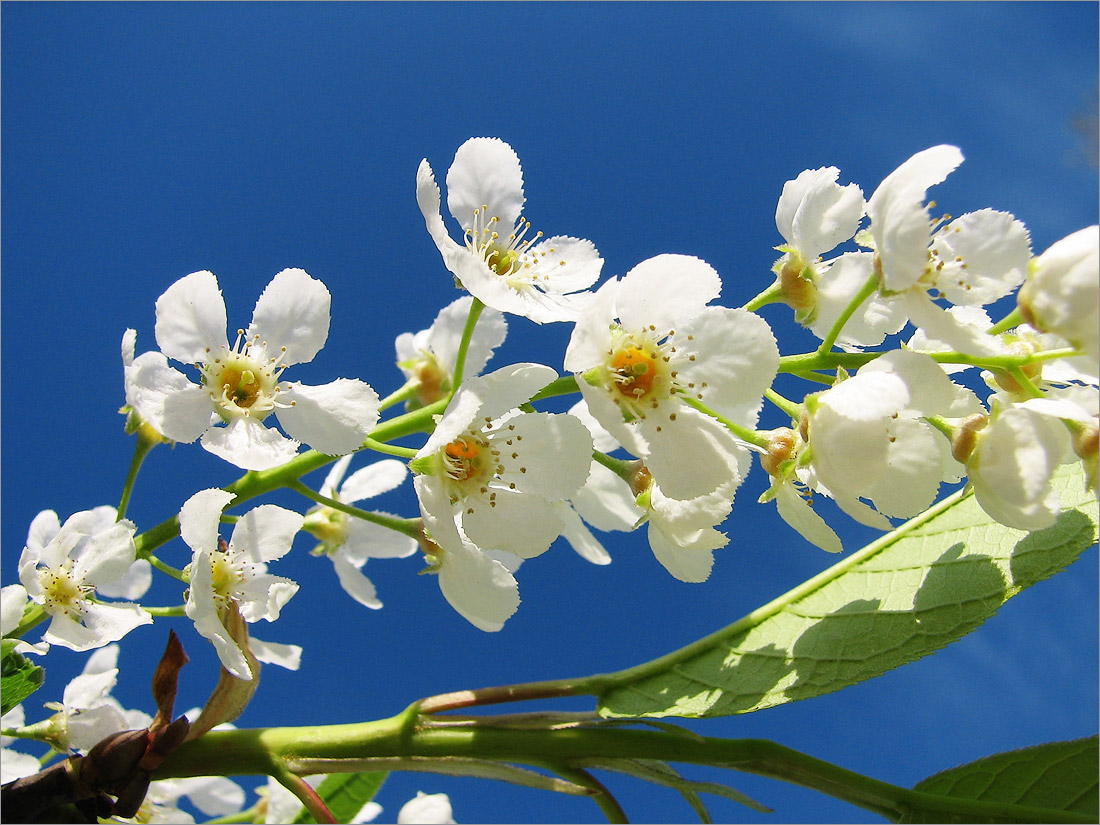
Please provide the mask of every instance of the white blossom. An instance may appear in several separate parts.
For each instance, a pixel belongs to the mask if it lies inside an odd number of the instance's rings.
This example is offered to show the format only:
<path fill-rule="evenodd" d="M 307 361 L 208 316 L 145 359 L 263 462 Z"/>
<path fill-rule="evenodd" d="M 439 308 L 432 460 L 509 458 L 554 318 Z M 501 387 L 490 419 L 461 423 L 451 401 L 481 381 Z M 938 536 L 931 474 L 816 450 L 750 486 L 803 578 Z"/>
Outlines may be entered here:
<path fill-rule="evenodd" d="M 418 543 L 410 537 L 327 506 L 319 504 L 306 514 L 303 529 L 322 541 L 313 553 L 327 555 L 332 561 L 341 585 L 345 591 L 361 604 L 374 610 L 382 607 L 373 584 L 361 571 L 369 558 L 404 558 L 416 552 Z M 394 459 L 385 459 L 361 468 L 345 480 L 344 476 L 352 459 L 350 455 L 342 458 L 333 465 L 320 490 L 321 495 L 349 505 L 394 489 L 406 479 L 407 469 L 403 463 Z"/>
<path fill-rule="evenodd" d="M 152 617 L 137 604 L 103 602 L 93 598 L 98 589 L 124 582 L 135 561 L 134 524 L 127 520 L 105 523 L 102 511 L 93 510 L 75 513 L 61 526 L 54 511 L 42 511 L 33 521 L 19 563 L 19 577 L 30 599 L 42 606 L 52 618 L 43 640 L 82 652 L 116 641 L 138 626 L 152 622 Z"/>
<path fill-rule="evenodd" d="M 128 728 L 128 720 L 121 707 L 110 695 L 117 682 L 118 671 L 117 664 L 119 649 L 117 644 L 110 644 L 94 652 L 87 661 L 80 675 L 74 677 L 64 689 L 62 703 L 47 702 L 45 707 L 57 711 L 50 721 L 53 743 L 62 749 L 73 749 L 85 753 L 106 736 Z"/>
<path fill-rule="evenodd" d="M 897 349 L 869 362 L 853 376 L 807 399 L 809 445 L 812 459 L 803 479 L 813 488 L 834 498 L 843 510 L 861 522 L 882 529 L 890 529 L 890 522 L 882 516 L 910 517 L 926 509 L 934 500 L 942 481 L 959 479 L 957 464 L 950 459 L 950 444 L 940 431 L 921 419 L 934 414 L 948 418 L 961 418 L 983 410 L 974 393 L 952 382 L 929 356 Z M 859 500 L 871 501 L 874 510 Z"/>
<path fill-rule="evenodd" d="M 267 573 L 267 563 L 285 555 L 303 522 L 303 516 L 275 505 L 260 505 L 239 517 L 228 544 L 219 543 L 218 526 L 222 510 L 235 496 L 220 489 L 208 489 L 196 493 L 185 502 L 179 515 L 181 537 L 194 552 L 190 567 L 190 585 L 185 609 L 199 633 L 213 642 L 224 668 L 239 679 L 250 680 L 252 676 L 244 654 L 225 626 L 224 617 L 233 602 L 246 622 L 276 621 L 282 608 L 298 590 L 298 584 L 289 579 Z"/>
<path fill-rule="evenodd" d="M 525 202 L 522 171 L 518 157 L 508 144 L 496 138 L 471 138 L 460 147 L 447 174 L 447 207 L 462 230 L 462 244 L 452 239 L 441 216 L 441 194 L 428 161 L 423 159 L 417 173 L 417 200 L 429 232 L 450 271 L 465 289 L 485 304 L 500 311 L 520 315 L 540 323 L 575 320 L 588 290 L 598 279 L 603 262 L 591 241 L 564 236 L 543 238 L 520 213 Z"/>
<path fill-rule="evenodd" d="M 610 280 L 599 289 L 575 327 L 566 352 L 564 368 L 578 375 L 578 385 L 591 413 L 618 442 L 643 461 L 666 495 L 684 500 L 711 493 L 736 476 L 744 446 L 723 424 L 685 402 L 696 402 L 740 426 L 754 428 L 761 405 L 761 397 L 777 373 L 779 356 L 774 337 L 764 319 L 742 310 L 707 305 L 721 292 L 718 274 L 702 260 L 683 255 L 661 255 L 638 264 L 620 280 Z"/>
<path fill-rule="evenodd" d="M 328 336 L 330 296 L 326 286 L 300 269 L 286 269 L 277 274 L 261 294 L 248 330 L 240 330 L 231 346 L 226 334 L 227 312 L 214 274 L 206 271 L 193 273 L 174 283 L 158 300 L 155 333 L 160 352 L 152 351 L 138 356 L 127 369 L 128 401 L 163 436 L 182 443 L 201 439 L 202 447 L 242 468 L 253 470 L 269 469 L 293 458 L 302 442 L 325 454 L 342 455 L 357 450 L 378 419 L 379 398 L 371 387 L 358 379 L 339 379 L 319 387 L 281 380 L 286 367 L 313 360 Z M 169 365 L 168 359 L 198 366 L 201 376 L 198 385 Z M 266 426 L 263 421 L 273 412 L 290 437 Z"/>

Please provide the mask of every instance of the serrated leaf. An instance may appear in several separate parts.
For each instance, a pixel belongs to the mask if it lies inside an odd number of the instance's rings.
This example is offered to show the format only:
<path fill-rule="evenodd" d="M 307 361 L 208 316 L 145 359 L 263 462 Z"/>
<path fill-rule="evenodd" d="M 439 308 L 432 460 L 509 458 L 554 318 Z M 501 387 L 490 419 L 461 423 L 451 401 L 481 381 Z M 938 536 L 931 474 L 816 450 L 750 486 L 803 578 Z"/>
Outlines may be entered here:
<path fill-rule="evenodd" d="M 913 790 L 948 797 L 1015 804 L 1058 811 L 1076 812 L 1096 818 L 1100 817 L 1100 747 L 1097 736 L 1083 739 L 1050 743 L 994 755 L 937 774 L 918 783 Z"/>
<path fill-rule="evenodd" d="M 1031 534 L 1005 527 L 986 516 L 972 496 L 960 492 L 791 591 L 722 630 L 666 656 L 605 677 L 598 710 L 605 716 L 663 716 L 704 717 L 748 712 L 836 691 L 927 655 L 962 637 L 995 613 L 1004 602 L 1027 587 L 1062 570 L 1097 541 L 1097 498 L 1086 489 L 1079 463 L 1061 468 L 1054 481 L 1064 510 L 1051 528 Z M 760 552 L 782 552 L 770 546 Z"/>
<path fill-rule="evenodd" d="M 42 685 L 44 678 L 44 669 L 32 663 L 13 649 L 17 640 L 5 640 L 0 665 L 0 692 L 3 696 L 0 700 L 0 715 L 5 714 L 22 702 Z"/>
<path fill-rule="evenodd" d="M 316 789 L 337 822 L 350 822 L 359 812 L 366 803 L 371 801 L 383 783 L 388 773 L 384 771 L 374 771 L 357 773 L 338 773 L 327 776 Z M 303 807 L 293 823 L 312 823 L 316 821 Z"/>

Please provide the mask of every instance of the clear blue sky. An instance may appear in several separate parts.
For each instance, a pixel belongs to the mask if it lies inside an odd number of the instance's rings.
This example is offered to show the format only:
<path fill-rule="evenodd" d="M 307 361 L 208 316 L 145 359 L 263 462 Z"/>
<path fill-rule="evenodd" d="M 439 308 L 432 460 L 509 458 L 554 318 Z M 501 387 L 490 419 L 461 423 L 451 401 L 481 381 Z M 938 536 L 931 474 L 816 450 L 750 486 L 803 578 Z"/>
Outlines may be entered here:
<path fill-rule="evenodd" d="M 736 307 L 767 285 L 778 242 L 773 210 L 783 183 L 805 169 L 834 164 L 867 192 L 913 152 L 941 142 L 959 145 L 968 159 L 933 195 L 952 214 L 988 206 L 1011 211 L 1029 227 L 1035 251 L 1097 220 L 1097 174 L 1071 121 L 1096 109 L 1098 12 L 1096 3 L 682 4 L 4 4 L 2 10 L 3 584 L 11 583 L 31 518 L 46 507 L 62 514 L 117 501 L 133 444 L 122 432 L 120 336 L 134 326 L 140 352 L 153 347 L 154 300 L 178 277 L 205 268 L 218 274 L 233 325 L 245 325 L 262 287 L 283 267 L 304 267 L 334 294 L 329 345 L 297 378 L 319 384 L 341 375 L 364 378 L 385 396 L 402 382 L 393 362 L 393 338 L 424 327 L 455 294 L 413 199 L 416 165 L 427 156 L 440 176 L 468 136 L 498 136 L 514 146 L 524 164 L 530 218 L 550 231 L 590 238 L 603 254 L 607 277 L 663 251 L 698 255 L 724 276 L 723 304 Z M 304 584 L 276 624 L 257 629 L 262 639 L 303 644 L 306 662 L 297 674 L 269 666 L 241 726 L 343 722 L 390 716 L 416 698 L 448 690 L 608 671 L 647 661 L 743 616 L 833 562 L 753 502 L 765 484 L 758 466 L 741 490 L 711 580 L 699 586 L 676 582 L 656 563 L 641 535 L 607 539 L 614 563 L 594 568 L 560 545 L 518 571 L 523 605 L 500 634 L 481 634 L 452 612 L 416 558 L 367 564 L 385 608 L 370 612 L 344 596 L 327 561 L 310 557 L 307 536 L 275 570 Z M 1067 572 L 1017 597 L 980 630 L 940 654 L 836 694 L 755 714 L 696 723 L 705 734 L 766 738 L 904 786 L 952 765 L 1016 747 L 1097 732 L 1097 558 L 1093 551 Z M 600 813 L 591 802 L 477 780 L 395 773 L 378 796 L 387 822 L 417 789 L 449 792 L 458 822 L 593 821 Z M 234 481 L 237 469 L 189 444 L 155 451 L 142 471 L 129 514 L 142 530 L 173 514 L 193 491 Z M 177 709 L 199 705 L 217 679 L 214 651 L 183 619 L 138 629 L 122 644 L 120 701 L 150 711 L 148 683 L 169 625 L 179 629 L 189 656 Z M 730 774 L 733 785 L 777 810 L 770 818 L 715 798 L 715 821 L 868 821 L 865 812 L 775 781 Z M 492 365 L 539 359 L 559 369 L 569 329 L 512 320 L 508 342 Z M 635 821 L 691 821 L 693 813 L 676 793 L 608 776 Z M 54 649 L 48 685 L 28 706 L 53 698 L 86 657 Z M 812 346 L 781 306 L 765 312 L 787 354 Z M 404 516 L 416 513 L 408 486 L 377 504 Z M 178 588 L 153 589 L 150 604 L 179 603 Z M 177 541 L 162 556 L 182 566 L 188 553 Z M 721 773 L 688 768 L 692 778 L 726 779 Z M 303 499 L 282 495 L 276 501 L 303 510 Z"/>

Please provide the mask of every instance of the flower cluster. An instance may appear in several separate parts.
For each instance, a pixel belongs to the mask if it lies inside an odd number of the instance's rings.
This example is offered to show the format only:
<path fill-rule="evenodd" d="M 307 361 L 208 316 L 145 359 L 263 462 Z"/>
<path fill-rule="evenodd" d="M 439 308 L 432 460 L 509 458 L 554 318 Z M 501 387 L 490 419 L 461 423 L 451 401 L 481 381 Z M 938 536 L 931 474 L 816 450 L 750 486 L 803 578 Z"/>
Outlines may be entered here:
<path fill-rule="evenodd" d="M 193 272 L 171 285 L 155 303 L 155 350 L 136 355 L 134 329 L 123 335 L 122 355 L 128 431 L 139 433 L 139 458 L 159 442 L 193 442 L 248 473 L 231 486 L 201 490 L 173 508 L 176 519 L 138 536 L 122 505 L 77 512 L 65 521 L 45 510 L 31 524 L 16 583 L 3 589 L 3 636 L 17 638 L 47 616 L 51 621 L 38 646 L 20 641 L 16 651 L 41 655 L 52 645 L 97 652 L 58 704 L 42 736 L 59 748 L 87 749 L 129 722 L 109 694 L 118 674 L 114 642 L 158 616 L 185 615 L 213 646 L 226 673 L 190 736 L 234 717 L 252 695 L 261 661 L 297 669 L 302 649 L 255 639 L 248 625 L 276 621 L 300 584 L 268 571 L 305 531 L 316 540 L 312 554 L 330 559 L 342 588 L 365 608 L 382 607 L 375 584 L 362 573 L 367 561 L 423 554 L 445 600 L 475 628 L 499 632 L 521 603 L 516 571 L 564 538 L 585 560 L 604 566 L 614 560 L 595 533 L 645 528 L 655 560 L 681 582 L 705 582 L 730 538 L 721 530 L 757 455 L 769 483 L 762 495 L 804 539 L 832 553 L 844 549 L 817 504 L 825 498 L 860 523 L 884 530 L 931 507 L 945 485 L 968 480 L 981 507 L 1006 526 L 1033 531 L 1054 523 L 1060 508 L 1049 481 L 1060 464 L 1080 459 L 1096 492 L 1100 357 L 1100 226 L 1079 230 L 1034 256 L 1028 229 L 1010 213 L 988 209 L 934 218 L 926 194 L 963 162 L 961 150 L 944 144 L 916 153 L 885 178 L 868 198 L 833 167 L 805 171 L 783 186 L 774 218 L 782 243 L 773 284 L 740 307 L 721 306 L 722 279 L 713 265 L 686 254 L 658 254 L 597 285 L 604 263 L 591 241 L 532 230 L 518 155 L 499 138 L 474 138 L 460 146 L 446 176 L 447 209 L 457 224 L 457 241 L 443 219 L 441 190 L 427 159 L 417 169 L 415 193 L 429 236 L 464 295 L 443 308 L 429 328 L 397 337 L 394 365 L 405 383 L 384 399 L 358 377 L 315 386 L 284 379 L 286 368 L 313 361 L 329 337 L 329 288 L 300 269 L 283 269 L 262 291 L 249 325 L 230 339 L 219 281 L 210 271 Z M 569 340 L 561 363 L 516 362 L 485 371 L 509 331 L 505 315 L 566 326 Z M 761 308 L 782 301 L 822 344 L 815 352 L 783 356 Z M 140 606 L 155 568 L 178 578 L 183 606 L 159 610 Z M 406 517 L 362 506 L 401 487 L 411 474 L 416 503 Z M 270 503 L 239 511 L 243 502 L 281 486 L 306 498 L 302 512 Z M 423 797 L 399 816 L 452 822 L 446 797 Z M 177 570 L 154 555 L 177 527 L 191 560 Z M 800 398 L 785 398 L 774 386 L 781 372 L 808 383 Z M 766 402 L 779 410 L 788 425 L 759 430 Z M 566 413 L 540 408 L 549 398 L 578 395 Z M 351 470 L 357 454 L 368 450 L 388 456 Z M 316 490 L 299 477 L 331 464 Z M 4 725 L 24 728 L 21 714 Z"/>

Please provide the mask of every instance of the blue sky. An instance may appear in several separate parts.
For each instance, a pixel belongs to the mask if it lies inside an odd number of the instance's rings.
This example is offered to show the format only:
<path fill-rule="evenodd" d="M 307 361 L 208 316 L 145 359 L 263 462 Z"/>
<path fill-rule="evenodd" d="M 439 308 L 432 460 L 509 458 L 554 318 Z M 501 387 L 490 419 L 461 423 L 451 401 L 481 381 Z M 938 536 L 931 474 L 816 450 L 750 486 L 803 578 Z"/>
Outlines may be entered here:
<path fill-rule="evenodd" d="M 204 268 L 218 274 L 232 324 L 245 325 L 261 288 L 283 267 L 303 267 L 332 290 L 333 314 L 328 346 L 297 377 L 310 383 L 360 376 L 384 395 L 401 384 L 392 356 L 395 336 L 426 327 L 455 293 L 417 210 L 412 182 L 423 157 L 443 176 L 458 146 L 470 136 L 497 136 L 511 143 L 524 163 L 529 218 L 548 231 L 593 239 L 611 277 L 662 251 L 699 255 L 723 275 L 723 305 L 738 306 L 768 284 L 778 242 L 773 210 L 783 183 L 807 168 L 834 165 L 868 192 L 910 154 L 940 142 L 959 145 L 967 160 L 933 195 L 952 214 L 988 206 L 1011 211 L 1029 227 L 1035 251 L 1097 220 L 1097 174 L 1072 120 L 1096 105 L 1098 12 L 1094 3 L 684 4 L 5 4 L 2 8 L 2 404 L 3 584 L 11 584 L 30 520 L 42 508 L 68 514 L 118 499 L 133 443 L 122 433 L 119 342 L 126 327 L 138 329 L 138 352 L 153 348 L 153 302 L 175 279 Z M 304 586 L 262 638 L 304 645 L 307 660 L 298 674 L 269 667 L 241 726 L 340 722 L 389 716 L 416 698 L 447 690 L 615 670 L 656 657 L 742 616 L 832 563 L 753 502 L 765 483 L 755 467 L 725 528 L 731 539 L 705 585 L 677 583 L 655 562 L 641 535 L 608 538 L 613 564 L 593 568 L 561 545 L 519 570 L 522 606 L 500 634 L 481 634 L 452 612 L 416 557 L 367 565 L 386 607 L 368 612 L 343 594 L 327 561 L 310 557 L 305 536 L 276 570 Z M 940 654 L 831 696 L 693 726 L 709 735 L 765 737 L 880 779 L 908 785 L 949 766 L 1010 748 L 1097 732 L 1097 559 L 1093 551 L 1063 574 L 1013 600 L 986 626 Z M 591 802 L 477 780 L 405 774 L 390 776 L 379 797 L 387 822 L 417 789 L 450 792 L 458 822 L 593 820 L 599 814 Z M 196 489 L 230 483 L 239 471 L 194 445 L 156 450 L 143 468 L 129 513 L 141 530 L 171 516 Z M 183 673 L 179 708 L 200 704 L 217 678 L 213 649 L 181 620 L 140 628 L 122 646 L 120 701 L 149 710 L 148 682 L 168 624 L 179 628 L 192 663 Z M 859 810 L 772 780 L 731 774 L 732 784 L 777 810 L 770 819 L 716 798 L 716 821 L 868 821 Z M 569 329 L 515 320 L 492 366 L 533 359 L 559 368 Z M 677 794 L 607 777 L 635 821 L 690 821 L 693 814 Z M 814 346 L 781 306 L 764 311 L 786 354 Z M 86 658 L 57 648 L 47 660 L 53 699 Z M 378 504 L 403 516 L 416 513 L 409 486 Z M 150 592 L 152 604 L 179 603 L 169 585 Z M 186 548 L 178 541 L 163 557 L 182 565 Z M 839 523 L 852 547 L 869 537 Z M 273 500 L 302 510 L 303 499 L 283 495 Z M 719 779 L 721 773 L 687 769 L 694 778 Z"/>

